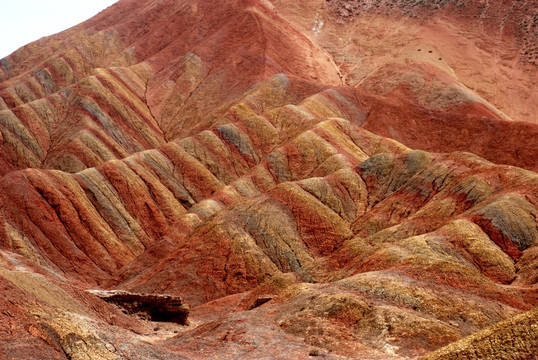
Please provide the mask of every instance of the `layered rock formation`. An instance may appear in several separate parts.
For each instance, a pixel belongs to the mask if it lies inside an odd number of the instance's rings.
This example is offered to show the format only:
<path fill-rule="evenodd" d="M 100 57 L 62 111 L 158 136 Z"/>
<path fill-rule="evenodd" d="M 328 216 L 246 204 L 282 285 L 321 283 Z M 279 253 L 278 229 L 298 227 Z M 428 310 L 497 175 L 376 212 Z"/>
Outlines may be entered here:
<path fill-rule="evenodd" d="M 537 37 L 528 19 L 534 13 L 518 1 L 488 6 L 489 17 L 483 16 L 481 5 L 474 1 L 377 2 L 228 0 L 222 1 L 122 0 L 80 26 L 26 46 L 0 62 L 0 277 L 3 331 L 0 353 L 7 358 L 96 359 L 167 359 L 308 358 L 318 354 L 330 359 L 485 358 L 530 357 L 535 353 L 538 267 L 538 132 L 533 61 L 522 54 Z M 181 296 L 191 307 L 187 326 L 156 321 L 171 320 L 162 295 Z M 99 299 L 104 290 L 142 304 L 142 312 L 159 315 L 145 321 Z M 463 58 L 483 28 L 491 29 L 479 50 L 490 53 Z M 469 74 L 469 67 L 497 60 L 505 61 L 478 75 Z M 442 60 L 433 59 L 428 46 L 437 41 L 445 46 Z M 402 39 L 425 29 L 431 30 L 410 42 Z M 484 87 L 488 75 L 504 74 Z"/>
<path fill-rule="evenodd" d="M 121 308 L 126 312 L 152 321 L 173 322 L 183 325 L 188 325 L 188 321 L 189 307 L 182 298 L 175 296 L 132 293 L 124 291 L 113 290 L 111 291 L 95 290 L 90 292 L 109 303 L 115 304 Z"/>

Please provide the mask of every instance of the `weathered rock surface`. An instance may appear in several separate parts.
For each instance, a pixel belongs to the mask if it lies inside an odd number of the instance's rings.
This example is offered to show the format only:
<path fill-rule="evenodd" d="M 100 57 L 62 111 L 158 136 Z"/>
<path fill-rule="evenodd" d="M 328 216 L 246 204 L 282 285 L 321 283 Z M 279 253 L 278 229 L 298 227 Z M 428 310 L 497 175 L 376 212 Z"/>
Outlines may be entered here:
<path fill-rule="evenodd" d="M 533 57 L 528 56 L 534 40 L 532 2 L 511 1 L 482 5 L 475 1 L 378 2 L 229 0 L 223 1 L 123 0 L 81 25 L 26 46 L 0 62 L 0 357 L 20 359 L 251 359 L 365 358 L 372 359 L 531 358 L 536 351 L 538 291 L 538 173 L 538 131 Z M 126 314 L 102 298 L 126 309 Z"/>
<path fill-rule="evenodd" d="M 94 290 L 90 293 L 109 303 L 115 304 L 130 314 L 134 314 L 143 318 L 154 321 L 175 322 L 184 325 L 188 324 L 189 307 L 180 297 L 167 295 L 153 294 L 140 294 L 117 290 Z"/>
<path fill-rule="evenodd" d="M 420 359 L 428 360 L 431 359 L 509 359 L 513 358 L 522 359 L 530 359 L 536 356 L 538 349 L 538 323 L 537 314 L 538 310 L 536 309 L 530 311 L 516 316 L 508 320 L 501 322 L 439 350 L 438 350 Z"/>

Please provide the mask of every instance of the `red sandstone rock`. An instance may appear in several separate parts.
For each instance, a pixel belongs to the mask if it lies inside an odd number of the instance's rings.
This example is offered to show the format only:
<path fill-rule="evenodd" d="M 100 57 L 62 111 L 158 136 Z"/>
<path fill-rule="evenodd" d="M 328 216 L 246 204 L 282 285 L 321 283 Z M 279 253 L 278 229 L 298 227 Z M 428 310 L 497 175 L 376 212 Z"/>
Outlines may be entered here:
<path fill-rule="evenodd" d="M 165 359 L 310 358 L 317 354 L 329 359 L 355 358 L 388 359 L 490 356 L 532 354 L 537 329 L 532 325 L 538 300 L 538 167 L 535 71 L 532 29 L 538 18 L 516 0 L 485 5 L 476 1 L 404 2 L 226 0 L 222 1 L 122 0 L 83 24 L 20 49 L 0 62 L 0 324 L 0 356 L 19 358 Z M 170 317 L 162 293 L 183 297 L 191 309 L 188 326 L 137 319 L 85 291 L 89 288 L 100 288 L 133 300 L 132 293 L 147 293 L 144 312 Z M 500 335 L 508 337 L 496 351 Z"/>

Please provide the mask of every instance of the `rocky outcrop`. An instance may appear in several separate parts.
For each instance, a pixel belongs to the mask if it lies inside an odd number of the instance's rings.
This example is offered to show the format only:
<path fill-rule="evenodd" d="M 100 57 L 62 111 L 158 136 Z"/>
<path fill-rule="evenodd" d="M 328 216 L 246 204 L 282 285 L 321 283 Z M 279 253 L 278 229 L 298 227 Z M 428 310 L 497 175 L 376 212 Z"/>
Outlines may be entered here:
<path fill-rule="evenodd" d="M 139 294 L 116 290 L 107 291 L 103 290 L 94 290 L 90 293 L 108 302 L 118 306 L 129 314 L 131 314 L 153 321 L 174 322 L 183 325 L 188 325 L 189 306 L 180 297 L 167 295 Z"/>

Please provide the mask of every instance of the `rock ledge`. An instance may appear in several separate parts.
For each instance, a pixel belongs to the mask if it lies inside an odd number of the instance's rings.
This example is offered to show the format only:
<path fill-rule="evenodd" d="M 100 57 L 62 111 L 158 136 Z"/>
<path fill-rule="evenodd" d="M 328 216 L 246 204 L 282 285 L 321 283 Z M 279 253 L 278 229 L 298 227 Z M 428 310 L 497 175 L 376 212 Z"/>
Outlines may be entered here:
<path fill-rule="evenodd" d="M 116 305 L 120 307 L 128 313 L 136 315 L 148 320 L 154 321 L 171 322 L 178 323 L 182 325 L 188 325 L 188 321 L 189 307 L 181 297 L 161 294 L 149 294 L 131 293 L 126 291 L 116 290 L 90 290 L 89 292 L 105 301 Z"/>

